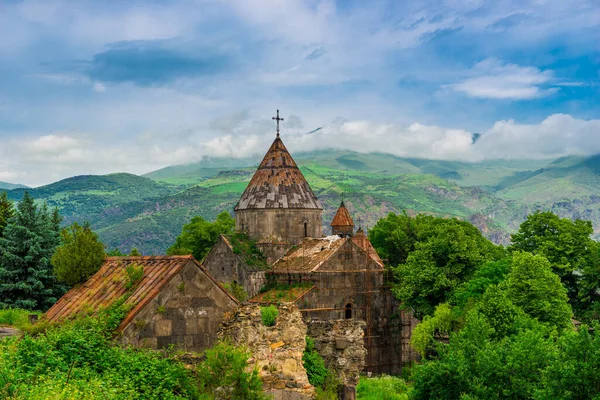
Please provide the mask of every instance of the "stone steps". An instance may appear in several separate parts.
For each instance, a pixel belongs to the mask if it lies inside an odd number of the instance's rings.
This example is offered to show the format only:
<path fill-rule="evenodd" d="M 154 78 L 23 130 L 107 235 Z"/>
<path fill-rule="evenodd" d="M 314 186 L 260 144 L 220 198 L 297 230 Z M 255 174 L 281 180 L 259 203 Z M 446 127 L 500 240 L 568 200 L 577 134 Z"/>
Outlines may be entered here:
<path fill-rule="evenodd" d="M 17 336 L 21 334 L 21 333 L 22 332 L 15 328 L 9 327 L 0 327 L 0 340 L 6 337 L 8 337 Z"/>

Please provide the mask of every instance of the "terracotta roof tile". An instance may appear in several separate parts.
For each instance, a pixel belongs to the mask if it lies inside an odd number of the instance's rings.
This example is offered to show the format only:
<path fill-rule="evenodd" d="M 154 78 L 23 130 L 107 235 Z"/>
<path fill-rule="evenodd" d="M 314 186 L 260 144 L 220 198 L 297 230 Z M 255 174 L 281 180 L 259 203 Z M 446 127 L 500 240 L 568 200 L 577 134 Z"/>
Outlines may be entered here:
<path fill-rule="evenodd" d="M 74 317 L 79 313 L 91 311 L 96 313 L 100 308 L 108 307 L 127 292 L 127 276 L 126 267 L 132 265 L 143 266 L 143 275 L 124 304 L 132 306 L 131 310 L 122 322 L 120 328 L 124 328 L 147 303 L 152 300 L 171 279 L 188 263 L 193 262 L 210 276 L 204 267 L 199 264 L 191 255 L 182 256 L 107 257 L 100 270 L 86 282 L 71 289 L 46 312 L 43 318 L 50 322 L 57 322 Z M 214 282 L 226 292 L 224 288 L 211 277 Z"/>
<path fill-rule="evenodd" d="M 272 144 L 237 204 L 234 210 L 257 209 L 292 208 L 303 209 L 323 209 L 295 162 L 279 137 L 278 136 Z"/>
<path fill-rule="evenodd" d="M 331 227 L 342 226 L 354 226 L 354 223 L 347 208 L 346 207 L 343 200 L 335 215 L 331 223 Z"/>

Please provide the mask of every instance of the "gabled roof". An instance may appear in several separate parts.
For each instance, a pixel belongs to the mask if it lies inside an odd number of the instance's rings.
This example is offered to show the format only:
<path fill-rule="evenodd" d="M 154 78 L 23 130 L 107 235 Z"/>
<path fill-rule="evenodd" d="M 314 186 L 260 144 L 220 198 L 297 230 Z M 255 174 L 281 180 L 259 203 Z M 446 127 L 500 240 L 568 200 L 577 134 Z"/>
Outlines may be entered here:
<path fill-rule="evenodd" d="M 277 137 L 267 152 L 235 208 L 236 211 L 250 209 L 274 209 L 281 208 L 304 209 L 322 209 L 321 205 L 308 184 L 300 170 L 279 137 Z"/>
<path fill-rule="evenodd" d="M 130 257 L 107 257 L 100 270 L 86 282 L 71 289 L 52 306 L 45 314 L 43 318 L 50 322 L 58 322 L 73 317 L 79 313 L 94 313 L 101 309 L 111 305 L 128 291 L 127 285 L 128 281 L 127 267 L 133 265 L 143 267 L 143 274 L 141 280 L 133 286 L 132 292 L 125 302 L 125 305 L 131 305 L 131 310 L 120 324 L 120 329 L 124 328 L 146 304 L 150 302 L 173 277 L 179 273 L 184 266 L 192 262 L 201 269 L 224 291 L 237 302 L 224 288 L 210 276 L 204 267 L 199 264 L 190 254 L 185 256 L 152 256 Z"/>
<path fill-rule="evenodd" d="M 347 240 L 337 235 L 322 238 L 318 238 L 314 239 L 310 238 L 305 239 L 296 247 L 291 250 L 281 258 L 275 262 L 271 268 L 271 272 L 308 272 L 316 270 L 332 256 Z"/>
<path fill-rule="evenodd" d="M 365 234 L 361 227 L 359 228 L 355 235 L 352 238 L 353 242 L 363 249 L 373 260 L 383 267 L 384 263 L 383 262 L 374 248 L 372 244 Z"/>
<path fill-rule="evenodd" d="M 350 226 L 354 227 L 354 223 L 348 210 L 345 205 L 343 201 L 342 201 L 340 206 L 337 211 L 331 223 L 331 227 Z"/>

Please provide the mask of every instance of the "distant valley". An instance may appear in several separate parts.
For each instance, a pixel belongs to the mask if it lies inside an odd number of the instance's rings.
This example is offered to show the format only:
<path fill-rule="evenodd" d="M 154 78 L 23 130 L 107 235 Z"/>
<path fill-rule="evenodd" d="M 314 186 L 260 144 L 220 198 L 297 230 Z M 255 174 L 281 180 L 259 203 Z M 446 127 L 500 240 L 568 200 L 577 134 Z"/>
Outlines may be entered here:
<path fill-rule="evenodd" d="M 344 192 L 347 205 L 358 223 L 366 227 L 372 226 L 378 219 L 390 212 L 427 213 L 469 220 L 481 229 L 486 236 L 498 243 L 506 243 L 527 214 L 539 209 L 550 210 L 564 217 L 588 219 L 600 228 L 600 157 L 570 157 L 553 160 L 500 160 L 475 163 L 402 158 L 386 154 L 363 154 L 346 151 L 328 150 L 294 155 L 303 173 L 324 206 L 324 224 L 328 224 Z M 210 158 L 198 163 L 164 168 L 142 176 L 121 173 L 102 176 L 78 176 L 33 189 L 0 186 L 14 200 L 19 200 L 26 189 L 37 199 L 58 207 L 65 218 L 65 223 L 89 221 L 110 249 L 118 247 L 124 252 L 136 247 L 146 254 L 162 254 L 175 239 L 184 224 L 195 214 L 212 220 L 222 210 L 232 211 L 259 161 L 259 157 L 243 159 Z"/>

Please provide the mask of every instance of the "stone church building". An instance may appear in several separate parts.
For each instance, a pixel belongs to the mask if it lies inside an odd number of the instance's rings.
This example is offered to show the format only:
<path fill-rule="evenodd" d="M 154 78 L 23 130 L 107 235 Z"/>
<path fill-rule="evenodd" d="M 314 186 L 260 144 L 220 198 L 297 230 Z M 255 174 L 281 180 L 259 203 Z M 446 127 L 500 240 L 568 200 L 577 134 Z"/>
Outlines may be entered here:
<path fill-rule="evenodd" d="M 118 329 L 122 344 L 159 349 L 171 346 L 188 351 L 201 351 L 213 345 L 226 315 L 240 308 L 240 303 L 226 288 L 242 288 L 251 304 L 262 304 L 292 302 L 298 308 L 307 327 L 309 335 L 322 336 L 324 324 L 332 324 L 331 332 L 336 331 L 335 351 L 344 351 L 343 326 L 364 326 L 365 370 L 369 372 L 395 374 L 400 372 L 402 365 L 415 360 L 416 355 L 409 345 L 410 334 L 418 321 L 409 313 L 402 312 L 385 279 L 384 265 L 362 229 L 355 226 L 352 216 L 343 201 L 329 225 L 332 231 L 323 235 L 323 207 L 280 138 L 278 128 L 276 137 L 257 169 L 235 208 L 237 234 L 222 236 L 201 263 L 189 256 L 109 257 L 99 271 L 85 283 L 74 287 L 42 317 L 52 323 L 64 321 L 82 313 L 93 314 L 101 309 L 123 301 L 129 311 Z"/>
<path fill-rule="evenodd" d="M 399 373 L 402 365 L 414 360 L 416 355 L 409 345 L 410 333 L 418 321 L 409 314 L 402 311 L 384 280 L 384 265 L 360 226 L 357 230 L 349 211 L 343 201 L 331 223 L 331 235 L 323 235 L 322 206 L 279 136 L 279 132 L 257 169 L 235 208 L 237 231 L 245 233 L 265 255 L 266 263 L 259 269 L 244 262 L 244 256 L 232 246 L 228 238 L 223 236 L 203 261 L 203 265 L 218 282 L 241 285 L 250 297 L 250 302 L 262 304 L 292 301 L 298 306 L 310 329 L 310 322 L 352 318 L 362 320 L 366 323 L 364 339 L 367 352 L 365 371 L 376 373 Z"/>

